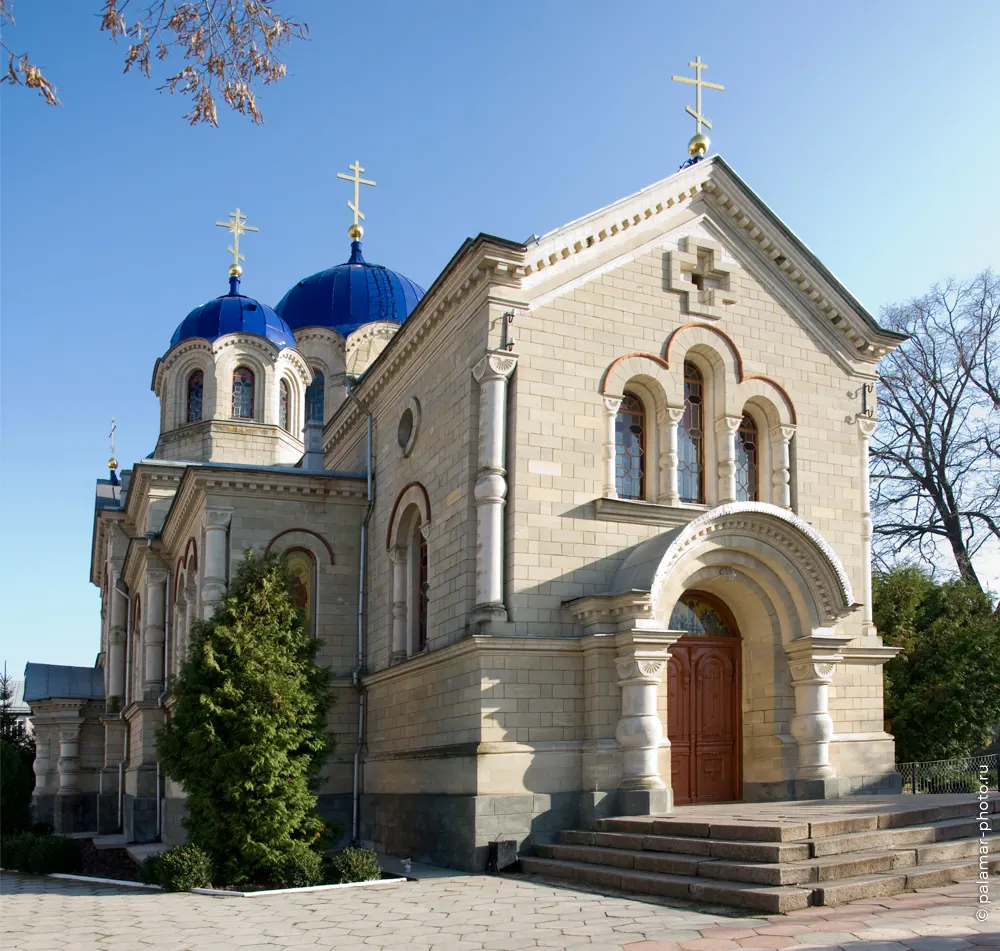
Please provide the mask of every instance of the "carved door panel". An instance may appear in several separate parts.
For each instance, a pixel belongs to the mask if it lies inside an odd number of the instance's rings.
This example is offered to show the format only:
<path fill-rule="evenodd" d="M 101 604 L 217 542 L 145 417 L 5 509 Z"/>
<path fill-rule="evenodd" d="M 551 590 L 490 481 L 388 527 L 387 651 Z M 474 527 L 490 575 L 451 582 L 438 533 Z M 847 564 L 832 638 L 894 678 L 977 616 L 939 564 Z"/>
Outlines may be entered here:
<path fill-rule="evenodd" d="M 671 745 L 671 781 L 675 803 L 690 803 L 692 790 L 691 775 L 692 754 L 690 704 L 690 667 L 688 651 L 674 648 L 670 654 L 668 668 L 668 734 Z"/>
<path fill-rule="evenodd" d="M 672 649 L 668 690 L 668 733 L 671 743 L 673 789 L 675 804 L 735 801 L 740 795 L 739 639 L 733 638 L 693 638 L 680 640 Z"/>

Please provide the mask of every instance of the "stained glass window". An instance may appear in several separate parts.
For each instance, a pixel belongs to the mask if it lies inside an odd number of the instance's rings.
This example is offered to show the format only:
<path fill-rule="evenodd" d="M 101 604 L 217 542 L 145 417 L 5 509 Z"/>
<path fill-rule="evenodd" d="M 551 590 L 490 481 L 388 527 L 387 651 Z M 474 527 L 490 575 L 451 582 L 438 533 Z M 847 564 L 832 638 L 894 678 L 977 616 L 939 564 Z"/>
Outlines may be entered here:
<path fill-rule="evenodd" d="M 640 400 L 632 394 L 626 394 L 621 403 L 616 419 L 616 490 L 619 498 L 630 499 L 642 499 L 644 495 L 645 417 L 644 407 Z"/>
<path fill-rule="evenodd" d="M 287 381 L 281 380 L 279 388 L 279 425 L 286 431 L 290 431 L 290 411 L 289 407 L 290 401 L 290 396 L 289 387 Z"/>
<path fill-rule="evenodd" d="M 233 388 L 232 417 L 237 418 L 254 419 L 254 374 L 248 367 L 238 367 L 233 374 Z"/>
<path fill-rule="evenodd" d="M 325 383 L 324 374 L 317 369 L 313 370 L 314 377 L 313 382 L 306 388 L 306 420 L 324 422 L 324 393 Z"/>
<path fill-rule="evenodd" d="M 758 426 L 750 414 L 744 413 L 736 440 L 736 497 L 738 501 L 757 501 L 759 472 L 758 458 Z"/>
<path fill-rule="evenodd" d="M 678 474 L 679 494 L 682 501 L 692 503 L 701 503 L 705 502 L 704 487 L 704 381 L 700 370 L 693 363 L 685 361 L 684 366 L 684 412 L 678 431 Z"/>
<path fill-rule="evenodd" d="M 735 626 L 724 607 L 705 596 L 690 592 L 684 594 L 678 601 L 672 612 L 668 626 L 671 630 L 712 637 L 735 636 L 737 632 Z"/>
<path fill-rule="evenodd" d="M 196 370 L 188 377 L 187 400 L 187 422 L 201 421 L 203 409 L 204 371 Z"/>

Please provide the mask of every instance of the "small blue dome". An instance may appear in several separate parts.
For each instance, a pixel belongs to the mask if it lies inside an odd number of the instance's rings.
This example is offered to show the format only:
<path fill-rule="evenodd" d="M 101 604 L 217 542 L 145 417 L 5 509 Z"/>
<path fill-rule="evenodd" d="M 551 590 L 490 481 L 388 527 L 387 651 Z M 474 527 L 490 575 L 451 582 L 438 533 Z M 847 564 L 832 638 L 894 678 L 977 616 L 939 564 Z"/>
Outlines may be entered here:
<path fill-rule="evenodd" d="M 402 324 L 424 295 L 425 290 L 406 277 L 382 266 L 367 263 L 362 257 L 360 241 L 353 241 L 349 262 L 317 273 L 304 279 L 287 292 L 275 309 L 293 331 L 308 326 L 326 326 L 345 336 L 364 325 L 376 321 L 394 321 Z"/>
<path fill-rule="evenodd" d="M 183 340 L 191 338 L 204 338 L 211 342 L 226 334 L 235 333 L 249 333 L 265 337 L 279 349 L 294 347 L 296 343 L 293 332 L 285 321 L 269 307 L 239 293 L 239 279 L 231 276 L 229 293 L 192 310 L 176 329 L 171 339 L 171 347 Z"/>

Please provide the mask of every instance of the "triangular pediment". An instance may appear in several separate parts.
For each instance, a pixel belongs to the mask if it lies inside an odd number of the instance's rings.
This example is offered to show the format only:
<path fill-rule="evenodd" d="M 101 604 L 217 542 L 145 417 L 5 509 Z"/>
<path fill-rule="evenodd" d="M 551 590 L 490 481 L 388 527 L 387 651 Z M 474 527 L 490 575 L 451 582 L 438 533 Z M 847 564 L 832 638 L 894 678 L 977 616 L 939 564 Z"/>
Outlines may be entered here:
<path fill-rule="evenodd" d="M 883 328 L 833 275 L 719 157 L 712 157 L 608 206 L 553 231 L 527 245 L 522 288 L 534 309 L 647 252 L 661 249 L 671 254 L 667 283 L 670 290 L 687 293 L 688 313 L 712 319 L 724 304 L 719 293 L 707 292 L 694 295 L 690 272 L 710 267 L 723 278 L 727 269 L 745 268 L 800 319 L 810 322 L 831 344 L 857 361 L 874 363 L 905 338 Z"/>

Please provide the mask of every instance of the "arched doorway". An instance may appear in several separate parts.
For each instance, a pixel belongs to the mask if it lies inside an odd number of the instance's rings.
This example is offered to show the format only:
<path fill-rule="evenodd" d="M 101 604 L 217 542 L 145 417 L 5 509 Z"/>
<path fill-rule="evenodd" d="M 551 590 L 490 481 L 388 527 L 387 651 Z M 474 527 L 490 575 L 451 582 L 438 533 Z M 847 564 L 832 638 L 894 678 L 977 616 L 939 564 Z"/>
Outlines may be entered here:
<path fill-rule="evenodd" d="M 669 630 L 686 632 L 670 650 L 668 674 L 668 734 L 671 746 L 672 787 L 675 805 L 739 800 L 742 794 L 740 672 L 741 640 L 733 615 L 720 600 L 705 592 L 690 589 L 679 598 L 670 617 Z"/>

